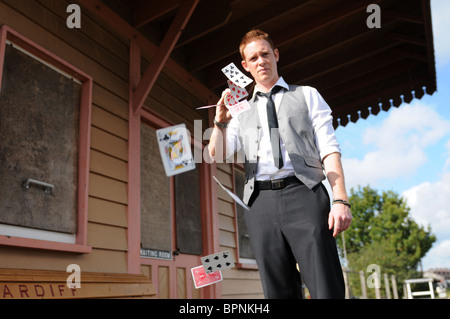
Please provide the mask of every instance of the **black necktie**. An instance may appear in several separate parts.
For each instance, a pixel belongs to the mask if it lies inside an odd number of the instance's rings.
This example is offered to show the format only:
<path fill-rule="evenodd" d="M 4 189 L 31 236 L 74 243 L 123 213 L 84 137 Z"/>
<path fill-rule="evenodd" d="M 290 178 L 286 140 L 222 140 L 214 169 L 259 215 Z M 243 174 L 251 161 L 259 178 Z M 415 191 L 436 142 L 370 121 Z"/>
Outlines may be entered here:
<path fill-rule="evenodd" d="M 275 167 L 279 168 L 283 167 L 283 160 L 281 151 L 279 134 L 278 129 L 278 122 L 274 102 L 271 95 L 278 93 L 282 88 L 281 86 L 275 86 L 271 91 L 267 93 L 257 92 L 258 95 L 267 97 L 267 106 L 266 104 L 269 130 L 272 149 L 272 154 L 273 152 Z M 272 136 L 275 132 L 275 136 L 273 138 Z"/>

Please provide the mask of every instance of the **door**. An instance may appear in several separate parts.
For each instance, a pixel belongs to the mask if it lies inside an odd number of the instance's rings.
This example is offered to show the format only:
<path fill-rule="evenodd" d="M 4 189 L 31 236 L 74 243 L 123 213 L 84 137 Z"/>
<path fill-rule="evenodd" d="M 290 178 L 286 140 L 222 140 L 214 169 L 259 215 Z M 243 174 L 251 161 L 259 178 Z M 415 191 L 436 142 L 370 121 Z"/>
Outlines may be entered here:
<path fill-rule="evenodd" d="M 200 179 L 202 164 L 197 164 L 196 169 L 169 178 L 165 174 L 157 144 L 156 129 L 142 122 L 141 129 L 141 263 L 144 270 L 150 277 L 155 286 L 159 298 L 163 299 L 172 298 L 180 299 L 202 298 L 201 291 L 194 288 L 191 272 L 191 268 L 201 265 L 200 259 L 204 251 L 203 243 L 204 225 L 202 207 L 201 186 Z"/>

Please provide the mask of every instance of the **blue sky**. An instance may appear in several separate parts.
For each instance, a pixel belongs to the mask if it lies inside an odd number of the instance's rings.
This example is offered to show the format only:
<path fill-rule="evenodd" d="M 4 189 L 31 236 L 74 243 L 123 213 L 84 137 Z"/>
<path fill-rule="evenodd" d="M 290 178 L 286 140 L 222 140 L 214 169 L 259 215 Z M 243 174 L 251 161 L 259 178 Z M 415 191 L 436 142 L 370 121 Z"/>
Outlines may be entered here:
<path fill-rule="evenodd" d="M 415 99 L 409 104 L 403 104 L 398 108 L 392 108 L 387 112 L 382 111 L 376 116 L 371 115 L 365 120 L 361 119 L 344 127 L 340 127 L 335 131 L 342 148 L 342 158 L 348 190 L 359 185 L 371 187 L 380 190 L 392 190 L 405 197 L 411 210 L 411 216 L 418 223 L 425 226 L 429 225 L 438 239 L 422 261 L 423 269 L 450 267 L 450 65 L 450 4 L 448 0 L 431 0 L 438 91 L 431 96 L 426 94 L 421 100 Z"/>

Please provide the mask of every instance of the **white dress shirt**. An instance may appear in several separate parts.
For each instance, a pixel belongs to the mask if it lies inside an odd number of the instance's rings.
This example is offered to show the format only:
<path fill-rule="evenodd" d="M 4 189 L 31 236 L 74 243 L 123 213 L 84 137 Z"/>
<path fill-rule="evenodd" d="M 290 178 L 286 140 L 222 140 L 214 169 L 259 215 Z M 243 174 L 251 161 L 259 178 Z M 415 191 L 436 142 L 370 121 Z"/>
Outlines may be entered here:
<path fill-rule="evenodd" d="M 287 151 L 281 138 L 280 143 L 284 166 L 279 169 L 274 165 L 269 132 L 266 108 L 267 98 L 256 95 L 256 92 L 260 91 L 256 85 L 252 99 L 255 99 L 262 130 L 258 153 L 258 166 L 255 178 L 259 181 L 282 178 L 295 174 Z M 316 89 L 308 86 L 302 87 L 314 131 L 316 145 L 322 160 L 331 153 L 340 152 L 340 148 L 335 136 L 334 129 L 332 123 L 331 109 Z M 232 155 L 241 148 L 240 142 L 238 137 L 239 121 L 237 117 L 231 120 L 227 130 L 227 157 Z M 281 91 L 273 95 L 274 102 L 277 113 L 285 90 Z M 275 86 L 281 86 L 287 90 L 290 88 L 281 76 Z"/>

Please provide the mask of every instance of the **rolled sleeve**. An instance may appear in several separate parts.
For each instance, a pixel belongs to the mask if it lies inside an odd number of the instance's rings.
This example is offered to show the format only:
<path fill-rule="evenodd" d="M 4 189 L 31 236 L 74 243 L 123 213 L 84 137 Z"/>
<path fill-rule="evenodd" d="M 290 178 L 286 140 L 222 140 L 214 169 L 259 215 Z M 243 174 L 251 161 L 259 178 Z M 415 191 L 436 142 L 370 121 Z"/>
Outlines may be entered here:
<path fill-rule="evenodd" d="M 234 152 L 235 153 L 241 149 L 241 147 L 239 137 L 239 122 L 238 118 L 232 118 L 227 129 L 226 142 L 226 158 L 230 158 L 234 156 Z"/>
<path fill-rule="evenodd" d="M 316 89 L 308 86 L 304 86 L 303 91 L 309 110 L 310 117 L 314 131 L 316 145 L 318 149 L 322 161 L 327 155 L 334 153 L 341 153 L 340 145 L 337 141 L 333 124 L 333 120 L 331 108 L 329 106 L 320 94 Z"/>

